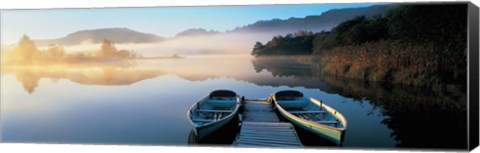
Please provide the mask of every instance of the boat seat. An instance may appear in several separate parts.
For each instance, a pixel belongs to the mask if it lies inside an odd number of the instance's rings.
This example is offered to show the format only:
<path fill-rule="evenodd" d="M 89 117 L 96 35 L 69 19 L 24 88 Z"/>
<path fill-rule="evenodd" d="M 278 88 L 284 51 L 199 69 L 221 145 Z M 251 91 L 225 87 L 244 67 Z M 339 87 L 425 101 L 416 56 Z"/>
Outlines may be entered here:
<path fill-rule="evenodd" d="M 338 124 L 338 121 L 316 121 L 317 123 L 324 124 Z"/>
<path fill-rule="evenodd" d="M 306 120 L 310 120 L 311 117 L 304 114 L 296 114 L 296 116 Z"/>
<path fill-rule="evenodd" d="M 228 108 L 234 106 L 236 104 L 236 100 L 235 99 L 227 100 L 220 100 L 214 99 L 210 99 L 206 102 L 208 102 L 208 104 L 214 107 L 221 107 Z"/>
<path fill-rule="evenodd" d="M 210 99 L 213 100 L 234 100 L 237 98 L 235 97 L 229 97 L 215 96 L 210 96 Z"/>
<path fill-rule="evenodd" d="M 211 122 L 215 120 L 201 119 L 192 119 L 193 122 Z"/>
<path fill-rule="evenodd" d="M 231 110 L 195 110 L 198 112 L 204 112 L 209 113 L 211 112 L 216 113 L 230 113 L 234 111 Z"/>
<path fill-rule="evenodd" d="M 306 107 L 309 103 L 309 101 L 305 99 L 294 99 L 292 100 L 277 100 L 277 101 L 282 107 L 286 109 L 297 108 L 302 108 Z"/>
<path fill-rule="evenodd" d="M 316 114 L 319 113 L 317 114 L 326 113 L 326 111 L 325 111 L 288 111 L 289 113 L 296 114 Z"/>
<path fill-rule="evenodd" d="M 214 116 L 214 120 L 216 121 L 222 119 L 223 115 L 223 113 L 215 113 Z"/>

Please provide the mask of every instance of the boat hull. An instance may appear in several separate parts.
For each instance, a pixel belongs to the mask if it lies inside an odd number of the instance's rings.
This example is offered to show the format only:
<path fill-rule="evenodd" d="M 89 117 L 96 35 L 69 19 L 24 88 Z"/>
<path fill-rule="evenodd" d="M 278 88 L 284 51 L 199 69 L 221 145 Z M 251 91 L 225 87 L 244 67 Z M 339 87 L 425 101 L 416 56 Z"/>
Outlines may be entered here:
<path fill-rule="evenodd" d="M 345 130 L 344 128 L 336 128 L 329 126 L 321 124 L 308 120 L 303 119 L 294 115 L 290 113 L 284 109 L 275 101 L 275 105 L 278 111 L 283 117 L 291 122 L 297 126 L 302 128 L 328 140 L 335 143 L 335 144 L 340 145 L 344 142 L 343 141 Z M 328 106 L 322 103 L 322 107 L 328 111 L 332 112 L 336 110 L 334 110 Z M 312 98 L 311 97 L 310 101 L 315 104 L 319 103 L 318 101 Z M 342 115 L 338 113 L 339 117 L 338 115 L 339 120 L 345 120 Z"/>
<path fill-rule="evenodd" d="M 202 104 L 209 100 L 209 96 L 202 98 L 199 102 L 198 102 L 191 106 L 191 107 L 187 113 L 190 123 L 193 127 L 193 130 L 198 140 L 202 140 L 203 139 L 207 136 L 218 130 L 226 125 L 231 122 L 234 118 L 238 116 L 238 112 L 241 104 L 240 101 L 240 97 L 236 96 L 235 97 L 235 103 L 231 106 L 232 108 L 232 112 L 221 119 L 215 120 L 211 122 L 200 124 L 198 124 L 202 122 L 197 122 L 192 120 L 197 112 Z M 201 118 L 194 118 L 197 119 L 203 119 Z M 211 110 L 214 111 L 216 110 Z"/>
<path fill-rule="evenodd" d="M 203 126 L 198 126 L 192 125 L 194 126 L 194 130 L 197 137 L 200 140 L 204 139 L 207 136 L 211 134 L 225 126 L 225 125 L 229 123 L 238 115 L 238 111 L 237 111 L 235 112 L 234 112 L 229 116 L 225 118 L 224 119 L 214 123 Z"/>

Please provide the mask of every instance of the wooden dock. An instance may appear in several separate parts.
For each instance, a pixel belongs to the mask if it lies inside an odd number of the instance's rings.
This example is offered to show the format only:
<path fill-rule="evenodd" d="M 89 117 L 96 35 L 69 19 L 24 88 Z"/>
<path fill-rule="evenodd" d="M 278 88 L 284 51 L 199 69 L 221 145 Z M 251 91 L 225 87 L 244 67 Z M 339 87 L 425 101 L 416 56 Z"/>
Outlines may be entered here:
<path fill-rule="evenodd" d="M 266 100 L 260 101 L 256 100 L 258 101 L 246 101 L 244 106 L 243 117 L 243 121 L 246 122 L 277 122 L 281 121 L 279 119 L 273 110 L 271 103 L 267 102 Z"/>
<path fill-rule="evenodd" d="M 280 122 L 278 117 L 273 110 L 271 103 L 265 100 L 248 100 L 245 102 L 243 114 L 242 116 L 243 120 L 241 124 L 240 132 L 237 137 L 233 145 L 245 147 L 301 147 L 303 146 L 300 141 L 294 127 L 291 123 L 285 122 Z"/>

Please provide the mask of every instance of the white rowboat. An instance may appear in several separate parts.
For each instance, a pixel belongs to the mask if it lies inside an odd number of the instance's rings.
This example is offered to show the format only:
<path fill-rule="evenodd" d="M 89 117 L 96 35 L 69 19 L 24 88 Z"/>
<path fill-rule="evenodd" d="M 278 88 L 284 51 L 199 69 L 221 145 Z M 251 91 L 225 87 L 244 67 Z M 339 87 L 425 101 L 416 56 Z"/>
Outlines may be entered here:
<path fill-rule="evenodd" d="M 238 114 L 238 110 L 240 106 L 240 98 L 235 92 L 228 90 L 215 90 L 207 96 L 196 103 L 191 107 L 187 113 L 190 123 L 194 126 L 194 131 L 198 138 L 200 140 L 221 128 L 228 123 L 234 119 Z"/>
<path fill-rule="evenodd" d="M 270 96 L 270 100 L 274 102 L 275 107 L 282 116 L 296 125 L 304 129 L 329 140 L 339 145 L 343 143 L 344 134 L 347 128 L 347 122 L 343 115 L 339 112 L 327 105 L 320 101 L 313 98 L 304 98 L 303 93 L 298 91 L 290 90 L 286 90 L 284 91 L 280 91 L 275 93 Z"/>

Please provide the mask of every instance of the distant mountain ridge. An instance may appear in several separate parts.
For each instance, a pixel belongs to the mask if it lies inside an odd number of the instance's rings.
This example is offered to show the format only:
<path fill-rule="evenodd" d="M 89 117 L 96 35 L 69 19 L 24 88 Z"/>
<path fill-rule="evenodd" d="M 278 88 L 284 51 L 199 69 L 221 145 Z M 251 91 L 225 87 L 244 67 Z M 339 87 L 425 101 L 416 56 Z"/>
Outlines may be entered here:
<path fill-rule="evenodd" d="M 207 30 L 202 28 L 196 28 L 198 29 L 193 28 L 192 29 L 188 29 L 177 34 L 175 37 L 190 36 L 205 35 L 209 35 L 218 34 L 221 32 L 211 30 Z"/>
<path fill-rule="evenodd" d="M 352 19 L 358 16 L 365 16 L 366 18 L 370 18 L 376 15 L 381 15 L 385 14 L 390 10 L 398 6 L 393 4 L 386 4 L 384 5 L 375 5 L 367 7 L 355 8 L 333 9 L 325 12 L 320 15 L 315 15 L 307 16 L 303 18 L 291 18 L 284 20 L 278 19 L 266 20 L 258 21 L 252 24 L 237 28 L 236 28 L 230 32 L 266 32 L 289 33 L 296 32 L 300 30 L 319 32 L 320 31 L 325 30 L 327 31 L 336 26 L 340 23 L 347 20 Z"/>
<path fill-rule="evenodd" d="M 34 40 L 37 45 L 47 45 L 51 44 L 64 45 L 75 45 L 85 43 L 102 43 L 103 39 L 107 39 L 112 41 L 116 43 L 142 43 L 155 42 L 160 41 L 165 39 L 153 34 L 148 33 L 144 33 L 136 31 L 126 28 L 106 28 L 104 29 L 84 30 L 75 32 L 68 35 L 64 37 L 56 39 L 52 39 Z"/>
<path fill-rule="evenodd" d="M 207 36 L 219 34 L 240 33 L 266 33 L 274 35 L 280 35 L 297 32 L 301 30 L 317 32 L 325 30 L 327 31 L 336 26 L 340 23 L 347 20 L 352 19 L 357 16 L 363 16 L 370 18 L 376 15 L 381 15 L 386 14 L 389 10 L 399 6 L 392 4 L 386 4 L 384 5 L 375 5 L 368 7 L 335 9 L 327 11 L 319 15 L 313 15 L 302 18 L 291 18 L 284 20 L 279 19 L 265 20 L 258 21 L 252 24 L 241 27 L 238 27 L 232 30 L 224 32 L 220 32 L 212 30 L 208 30 L 200 28 L 196 29 L 188 29 L 179 33 L 175 36 L 171 38 L 165 38 L 154 34 L 138 32 L 127 28 L 110 28 L 87 30 L 78 31 L 61 38 L 55 39 L 48 39 L 34 40 L 36 45 L 43 46 L 51 44 L 62 45 L 72 45 L 101 43 L 103 39 L 107 39 L 117 43 L 146 43 L 164 41 L 181 37 L 190 36 Z"/>

